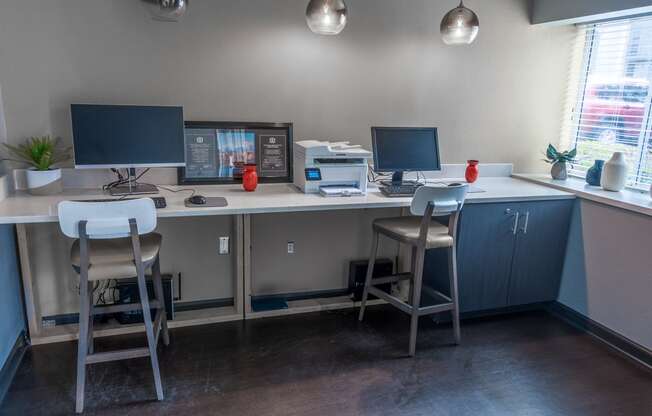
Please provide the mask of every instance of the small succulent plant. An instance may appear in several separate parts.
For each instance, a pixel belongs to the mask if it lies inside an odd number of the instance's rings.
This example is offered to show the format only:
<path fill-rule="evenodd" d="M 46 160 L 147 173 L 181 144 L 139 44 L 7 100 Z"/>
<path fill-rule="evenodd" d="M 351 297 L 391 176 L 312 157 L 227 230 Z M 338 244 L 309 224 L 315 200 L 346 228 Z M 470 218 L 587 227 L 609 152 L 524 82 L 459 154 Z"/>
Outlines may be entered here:
<path fill-rule="evenodd" d="M 560 152 L 550 143 L 546 151 L 546 159 L 543 160 L 548 163 L 552 164 L 559 163 L 574 163 L 577 155 L 577 148 L 567 151 Z"/>
<path fill-rule="evenodd" d="M 54 138 L 47 135 L 40 137 L 32 137 L 28 139 L 22 144 L 17 145 L 3 144 L 7 154 L 3 156 L 2 160 L 12 161 L 26 164 L 38 171 L 46 171 L 51 169 L 54 165 L 69 160 L 71 156 L 71 148 L 61 146 L 61 137 Z"/>

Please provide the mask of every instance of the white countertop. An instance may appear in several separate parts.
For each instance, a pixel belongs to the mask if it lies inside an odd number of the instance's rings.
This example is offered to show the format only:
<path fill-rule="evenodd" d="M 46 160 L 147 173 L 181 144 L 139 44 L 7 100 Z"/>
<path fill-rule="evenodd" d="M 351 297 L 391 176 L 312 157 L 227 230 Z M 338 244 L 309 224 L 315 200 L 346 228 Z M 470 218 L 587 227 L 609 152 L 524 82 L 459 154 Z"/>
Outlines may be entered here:
<path fill-rule="evenodd" d="M 619 192 L 612 192 L 603 190 L 602 188 L 588 185 L 583 179 L 570 177 L 566 180 L 553 180 L 548 174 L 513 174 L 512 177 L 529 181 L 533 183 L 544 185 L 556 189 L 571 192 L 581 198 L 631 211 L 650 216 L 652 216 L 652 199 L 648 192 L 639 191 L 627 189 Z"/>
<path fill-rule="evenodd" d="M 412 198 L 386 198 L 374 187 L 370 187 L 367 196 L 326 198 L 319 195 L 305 195 L 291 184 L 261 184 L 255 192 L 247 193 L 238 185 L 165 186 L 172 189 L 195 189 L 197 193 L 206 196 L 221 196 L 226 198 L 229 206 L 221 208 L 186 208 L 183 200 L 189 196 L 189 192 L 172 193 L 166 190 L 161 190 L 160 196 L 165 196 L 168 208 L 156 210 L 160 218 L 286 212 L 398 207 L 409 207 Z M 11 195 L 0 202 L 0 224 L 58 222 L 56 207 L 58 203 L 65 200 L 112 198 L 99 190 L 85 189 L 69 189 L 58 195 L 52 196 L 34 196 L 21 192 Z M 574 198 L 574 194 L 521 180 L 507 177 L 481 178 L 473 186 L 486 191 L 479 193 L 469 193 L 467 203 L 507 202 Z"/>

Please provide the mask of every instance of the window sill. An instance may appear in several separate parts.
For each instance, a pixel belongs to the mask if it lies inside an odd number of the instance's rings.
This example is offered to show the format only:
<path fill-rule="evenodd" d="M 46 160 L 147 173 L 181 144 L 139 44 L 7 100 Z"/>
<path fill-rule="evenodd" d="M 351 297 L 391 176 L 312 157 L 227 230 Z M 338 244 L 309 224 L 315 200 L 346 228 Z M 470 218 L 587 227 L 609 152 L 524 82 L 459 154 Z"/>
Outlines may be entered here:
<path fill-rule="evenodd" d="M 618 192 L 614 192 L 606 191 L 598 187 L 590 186 L 582 179 L 570 177 L 566 180 L 554 180 L 547 174 L 512 174 L 514 178 L 520 179 L 561 190 L 573 193 L 580 198 L 623 209 L 652 217 L 652 199 L 649 192 L 628 189 Z"/>

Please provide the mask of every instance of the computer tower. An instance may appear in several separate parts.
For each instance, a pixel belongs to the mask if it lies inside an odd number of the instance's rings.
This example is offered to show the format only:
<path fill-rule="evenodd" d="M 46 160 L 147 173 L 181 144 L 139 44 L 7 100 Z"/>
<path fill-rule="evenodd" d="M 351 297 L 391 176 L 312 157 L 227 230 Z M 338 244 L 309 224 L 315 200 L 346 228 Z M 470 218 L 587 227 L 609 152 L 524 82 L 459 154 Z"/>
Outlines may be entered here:
<path fill-rule="evenodd" d="M 123 304 L 140 303 L 140 297 L 136 278 L 130 279 L 123 279 L 119 280 L 116 286 L 119 295 L 117 304 Z M 173 288 L 171 275 L 162 275 L 163 294 L 166 311 L 167 320 L 174 320 Z M 122 324 L 142 323 L 144 318 L 141 310 L 116 313 L 115 318 Z M 146 282 L 149 299 L 153 301 L 154 297 L 153 283 L 150 276 L 146 276 Z M 151 308 L 151 313 L 152 319 L 154 319 L 156 310 Z"/>
<path fill-rule="evenodd" d="M 355 301 L 360 301 L 362 297 L 366 275 L 368 267 L 368 260 L 361 260 L 357 261 L 351 261 L 349 269 L 349 291 L 351 294 L 351 298 Z M 393 274 L 393 261 L 389 259 L 377 259 L 374 268 L 373 277 L 376 278 L 389 276 Z M 389 294 L 391 290 L 391 283 L 375 286 Z M 376 296 L 370 295 L 369 299 L 376 299 Z"/>

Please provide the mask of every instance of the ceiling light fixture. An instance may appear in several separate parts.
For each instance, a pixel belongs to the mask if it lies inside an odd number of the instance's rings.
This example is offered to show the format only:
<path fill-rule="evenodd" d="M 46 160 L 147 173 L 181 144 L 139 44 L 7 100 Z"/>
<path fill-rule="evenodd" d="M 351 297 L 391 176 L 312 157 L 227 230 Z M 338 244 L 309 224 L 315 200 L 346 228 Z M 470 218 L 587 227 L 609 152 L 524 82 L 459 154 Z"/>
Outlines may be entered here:
<path fill-rule="evenodd" d="M 189 0 L 141 0 L 141 1 L 154 20 L 169 22 L 177 22 L 187 11 Z"/>
<path fill-rule="evenodd" d="M 310 0 L 306 12 L 306 19 L 308 26 L 312 32 L 322 35 L 337 35 L 344 29 L 347 23 L 347 18 L 348 12 L 346 4 L 343 0 Z"/>
<path fill-rule="evenodd" d="M 479 20 L 477 15 L 471 10 L 465 7 L 461 0 L 460 5 L 447 13 L 442 20 L 440 27 L 440 31 L 442 36 L 443 42 L 448 45 L 467 45 L 473 43 L 477 36 L 479 31 Z"/>

